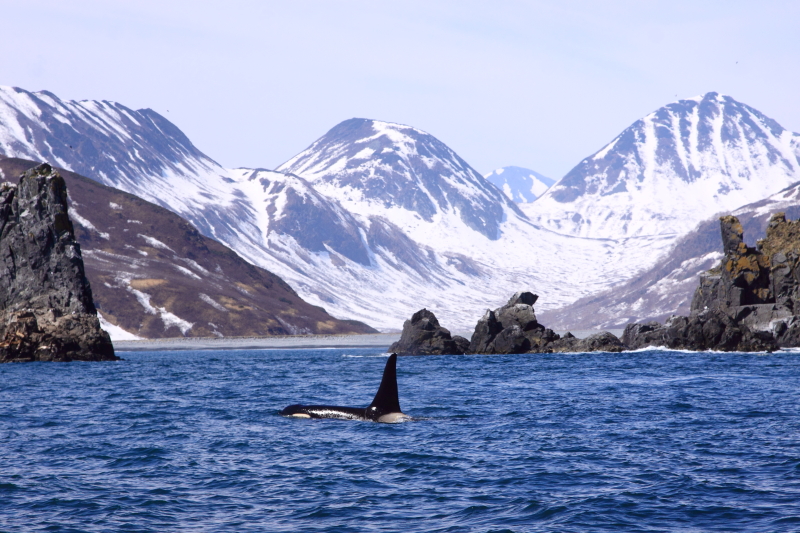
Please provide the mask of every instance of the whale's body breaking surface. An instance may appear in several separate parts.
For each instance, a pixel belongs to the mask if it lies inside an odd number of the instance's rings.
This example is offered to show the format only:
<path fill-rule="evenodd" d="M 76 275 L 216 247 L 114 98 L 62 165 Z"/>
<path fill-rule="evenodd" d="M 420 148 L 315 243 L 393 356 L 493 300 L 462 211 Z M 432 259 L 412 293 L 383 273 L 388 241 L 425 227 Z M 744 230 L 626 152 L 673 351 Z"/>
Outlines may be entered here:
<path fill-rule="evenodd" d="M 392 354 L 387 361 L 380 386 L 371 404 L 365 408 L 319 405 L 291 405 L 282 410 L 281 415 L 289 417 L 302 418 L 328 418 L 350 420 L 365 420 L 390 423 L 403 421 L 410 418 L 402 412 L 400 408 L 396 375 L 396 366 L 397 354 Z"/>

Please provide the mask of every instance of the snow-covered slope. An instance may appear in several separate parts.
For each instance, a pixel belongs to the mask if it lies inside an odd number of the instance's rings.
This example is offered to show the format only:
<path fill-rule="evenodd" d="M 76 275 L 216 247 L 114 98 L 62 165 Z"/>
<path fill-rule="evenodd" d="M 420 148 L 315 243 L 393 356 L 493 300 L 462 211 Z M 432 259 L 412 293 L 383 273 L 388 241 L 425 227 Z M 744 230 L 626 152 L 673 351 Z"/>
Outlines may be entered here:
<path fill-rule="evenodd" d="M 800 135 L 790 132 L 756 110 L 729 97 L 712 92 L 699 97 L 671 103 L 637 121 L 594 155 L 583 160 L 536 201 L 522 208 L 533 221 L 558 232 L 575 236 L 617 238 L 630 236 L 685 233 L 713 213 L 730 210 L 773 194 L 800 179 Z"/>
<path fill-rule="evenodd" d="M 0 86 L 0 156 L 45 161 L 138 196 L 169 209 L 191 220 L 204 233 L 211 236 L 229 233 L 235 219 L 248 217 L 246 201 L 225 182 L 229 172 L 198 150 L 174 124 L 150 109 L 132 110 L 116 102 L 102 101 L 64 101 L 48 91 L 31 92 L 15 87 Z"/>
<path fill-rule="evenodd" d="M 3 87 L 0 98 L 0 154 L 50 161 L 168 208 L 192 222 L 201 232 L 227 245 L 249 261 L 281 276 L 308 302 L 322 306 L 336 317 L 357 319 L 383 329 L 398 329 L 414 311 L 426 306 L 435 312 L 444 325 L 454 330 L 470 330 L 486 308 L 499 307 L 515 290 L 528 289 L 540 293 L 539 311 L 563 306 L 630 278 L 646 268 L 675 241 L 674 233 L 595 238 L 563 234 L 529 220 L 517 206 L 443 143 L 428 134 L 412 127 L 363 119 L 346 120 L 277 170 L 225 169 L 197 150 L 174 125 L 150 110 L 134 111 L 112 102 L 64 102 L 49 93 L 34 93 Z"/>
<path fill-rule="evenodd" d="M 654 320 L 663 321 L 672 314 L 689 315 L 693 295 L 698 286 L 701 273 L 717 265 L 723 256 L 719 217 L 714 216 L 698 224 L 692 231 L 678 239 L 672 249 L 651 267 L 628 281 L 610 289 L 583 299 L 561 309 L 550 310 L 540 314 L 541 321 L 555 328 L 607 328 L 622 327 L 628 323 Z M 738 217 L 743 226 L 745 239 L 749 246 L 755 246 L 757 240 L 764 237 L 769 220 L 774 213 L 784 212 L 789 219 L 800 219 L 800 181 L 769 197 L 722 214 L 732 214 Z"/>
<path fill-rule="evenodd" d="M 502 191 L 511 200 L 518 203 L 527 203 L 532 202 L 545 193 L 549 187 L 555 183 L 555 180 L 546 177 L 534 171 L 520 167 L 512 166 L 499 168 L 484 176 L 486 179 Z"/>
<path fill-rule="evenodd" d="M 440 141 L 426 133 L 408 126 L 355 118 L 340 124 L 277 170 L 302 176 L 304 182 L 354 215 L 360 223 L 371 261 L 369 265 L 347 262 L 328 244 L 329 256 L 320 255 L 303 265 L 305 274 L 312 263 L 319 273 L 307 276 L 311 283 L 290 272 L 278 272 L 311 292 L 328 284 L 327 296 L 334 297 L 338 306 L 360 300 L 357 307 L 348 309 L 346 314 L 375 325 L 379 317 L 360 314 L 366 309 L 396 316 L 382 327 L 396 327 L 415 310 L 423 306 L 433 309 L 450 328 L 470 329 L 485 308 L 502 302 L 511 292 L 527 287 L 541 292 L 541 308 L 557 306 L 635 272 L 622 260 L 627 243 L 604 239 L 586 239 L 564 236 L 532 225 L 508 199 Z M 667 247 L 669 238 L 637 238 L 634 254 L 643 261 Z M 377 242 L 372 239 L 376 222 L 393 229 L 393 237 Z M 281 237 L 285 252 L 290 252 L 284 231 Z M 609 266 L 598 273 L 597 260 Z M 298 253 L 298 238 L 293 238 L 294 253 Z M 277 243 L 271 239 L 271 250 L 277 250 Z M 287 264 L 295 261 L 284 255 Z M 273 222 L 263 221 L 261 228 Z M 264 199 L 266 206 L 274 200 Z M 388 298 L 391 308 L 384 306 Z"/>
<path fill-rule="evenodd" d="M 502 220 L 511 214 L 522 216 L 516 206 L 441 141 L 422 131 L 408 126 L 366 119 L 351 119 L 340 123 L 304 151 L 278 167 L 278 171 L 291 173 L 304 177 L 320 192 L 339 201 L 348 209 L 359 214 L 383 216 L 406 231 L 412 231 L 436 221 L 436 226 L 447 231 L 465 226 L 491 240 L 499 239 Z"/>

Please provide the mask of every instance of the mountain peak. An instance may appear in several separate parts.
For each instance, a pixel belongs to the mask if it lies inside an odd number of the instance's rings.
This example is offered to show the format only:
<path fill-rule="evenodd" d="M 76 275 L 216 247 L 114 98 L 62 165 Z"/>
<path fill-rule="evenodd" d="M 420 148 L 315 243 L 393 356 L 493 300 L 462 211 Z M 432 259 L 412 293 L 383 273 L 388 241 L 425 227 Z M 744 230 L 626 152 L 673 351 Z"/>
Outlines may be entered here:
<path fill-rule="evenodd" d="M 517 208 L 451 149 L 435 137 L 421 130 L 401 124 L 360 118 L 353 118 L 338 124 L 304 151 L 278 167 L 277 171 L 295 174 L 311 182 L 317 190 L 365 214 L 386 216 L 401 226 L 408 222 L 409 211 L 426 223 L 455 216 L 470 228 L 493 240 L 499 237 L 501 224 L 507 208 L 519 216 L 524 216 Z"/>
<path fill-rule="evenodd" d="M 582 161 L 542 196 L 528 214 L 549 228 L 567 234 L 604 238 L 684 232 L 715 212 L 729 210 L 769 195 L 800 179 L 800 136 L 787 131 L 775 121 L 729 96 L 710 91 L 699 97 L 681 100 L 663 106 L 634 123 L 599 151 Z"/>
<path fill-rule="evenodd" d="M 523 203 L 532 202 L 544 193 L 555 181 L 540 174 L 532 170 L 515 166 L 509 166 L 496 169 L 492 172 L 483 176 L 490 182 L 502 191 L 511 200 L 518 203 Z"/>

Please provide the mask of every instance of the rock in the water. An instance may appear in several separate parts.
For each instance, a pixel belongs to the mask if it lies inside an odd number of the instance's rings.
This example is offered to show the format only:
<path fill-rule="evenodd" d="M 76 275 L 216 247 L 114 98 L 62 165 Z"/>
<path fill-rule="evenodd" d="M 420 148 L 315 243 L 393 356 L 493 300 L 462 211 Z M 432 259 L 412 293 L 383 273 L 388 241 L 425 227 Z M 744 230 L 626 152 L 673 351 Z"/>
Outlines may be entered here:
<path fill-rule="evenodd" d="M 65 182 L 49 165 L 43 164 L 24 172 L 17 187 L 4 183 L 0 188 L 0 362 L 23 361 L 116 360 L 109 335 L 100 328 L 88 281 L 85 276 L 82 258 L 67 211 L 67 194 Z"/>
<path fill-rule="evenodd" d="M 506 305 L 493 311 L 488 310 L 478 322 L 472 337 L 469 349 L 470 353 L 503 354 L 609 351 L 614 352 L 623 351 L 622 343 L 613 334 L 606 332 L 599 333 L 585 339 L 579 339 L 568 333 L 563 338 L 538 322 L 535 315 L 533 305 L 539 297 L 531 292 L 517 292 Z"/>
<path fill-rule="evenodd" d="M 478 322 L 472 336 L 469 349 L 470 353 L 518 354 L 522 353 L 543 351 L 546 344 L 560 337 L 537 322 L 533 305 L 539 297 L 531 292 L 518 292 L 512 296 L 506 305 L 492 311 L 488 310 Z"/>
<path fill-rule="evenodd" d="M 615 353 L 622 352 L 625 348 L 621 340 L 611 333 L 603 331 L 594 334 L 582 339 L 578 339 L 568 332 L 564 336 L 548 345 L 549 350 L 553 352 L 598 352 L 598 351 Z"/>
<path fill-rule="evenodd" d="M 708 309 L 689 317 L 673 316 L 663 325 L 656 322 L 628 325 L 623 333 L 622 342 L 630 349 L 637 349 L 651 346 L 675 349 L 755 352 L 772 352 L 778 347 L 772 334 L 766 331 L 755 331 L 743 324 L 739 323 L 719 309 Z"/>
<path fill-rule="evenodd" d="M 469 341 L 463 337 L 457 336 L 451 337 L 449 330 L 440 326 L 434 314 L 425 308 L 413 314 L 410 320 L 405 321 L 400 340 L 392 345 L 388 350 L 399 355 L 463 355 L 469 349 Z"/>

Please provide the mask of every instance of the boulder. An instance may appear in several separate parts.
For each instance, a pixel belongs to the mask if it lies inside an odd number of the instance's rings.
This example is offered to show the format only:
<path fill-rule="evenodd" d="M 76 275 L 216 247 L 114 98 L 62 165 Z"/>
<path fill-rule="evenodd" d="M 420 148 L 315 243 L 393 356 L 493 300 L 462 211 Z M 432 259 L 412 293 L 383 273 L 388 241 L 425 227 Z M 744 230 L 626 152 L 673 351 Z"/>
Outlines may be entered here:
<path fill-rule="evenodd" d="M 512 296 L 506 305 L 494 310 L 487 310 L 476 325 L 469 347 L 470 353 L 501 354 L 608 351 L 613 352 L 622 351 L 623 346 L 620 340 L 611 333 L 604 332 L 593 335 L 585 339 L 578 339 L 568 332 L 563 338 L 538 322 L 535 315 L 533 305 L 539 297 L 531 292 L 518 292 Z"/>
<path fill-rule="evenodd" d="M 469 349 L 469 340 L 459 336 L 451 336 L 449 330 L 440 326 L 435 314 L 425 308 L 413 314 L 411 320 L 405 320 L 400 340 L 391 345 L 388 351 L 402 355 L 463 355 Z"/>
<path fill-rule="evenodd" d="M 599 332 L 583 339 L 579 339 L 568 332 L 558 340 L 554 341 L 547 345 L 549 351 L 555 353 L 578 352 L 610 352 L 617 353 L 623 351 L 625 348 L 619 338 L 609 332 Z"/>
<path fill-rule="evenodd" d="M 100 327 L 78 244 L 68 215 L 66 186 L 63 179 L 46 163 L 24 172 L 17 186 L 4 183 L 0 188 L 0 362 L 27 361 L 116 360 L 109 335 Z"/>
<path fill-rule="evenodd" d="M 539 297 L 531 292 L 518 292 L 510 298 L 507 304 L 493 311 L 489 310 L 479 319 L 471 339 L 469 349 L 470 353 L 514 354 L 547 351 L 546 345 L 550 342 L 557 340 L 559 336 L 539 323 L 536 318 L 533 305 Z"/>

